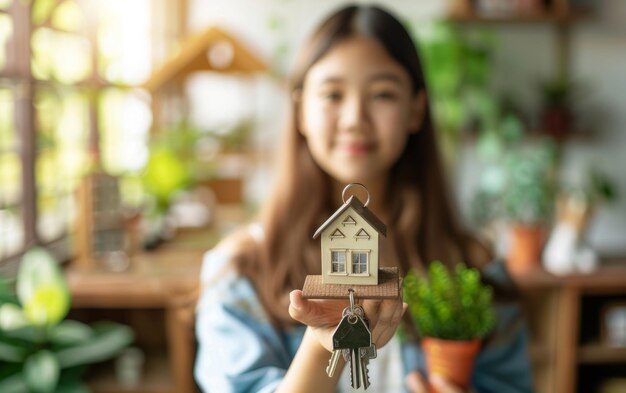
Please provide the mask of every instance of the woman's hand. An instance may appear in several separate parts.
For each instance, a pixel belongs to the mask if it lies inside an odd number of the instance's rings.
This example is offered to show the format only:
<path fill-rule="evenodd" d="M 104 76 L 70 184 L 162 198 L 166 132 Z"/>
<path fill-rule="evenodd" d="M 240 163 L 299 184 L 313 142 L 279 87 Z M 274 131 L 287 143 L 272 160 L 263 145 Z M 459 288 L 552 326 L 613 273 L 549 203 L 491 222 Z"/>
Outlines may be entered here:
<path fill-rule="evenodd" d="M 327 300 L 313 299 L 309 300 L 302 298 L 302 290 L 295 290 L 290 293 L 290 301 L 289 312 L 292 318 L 308 326 L 323 347 L 332 352 L 332 334 L 341 320 L 343 310 L 350 304 L 345 300 Z M 408 305 L 399 299 L 369 300 L 363 300 L 360 304 L 363 308 L 366 316 L 370 323 L 370 329 L 373 343 L 379 348 L 385 345 L 393 336 Z"/>
<path fill-rule="evenodd" d="M 414 371 L 405 377 L 405 384 L 408 390 L 412 393 L 429 393 L 428 385 L 422 376 L 418 371 Z M 430 376 L 429 381 L 433 388 L 439 393 L 469 393 L 469 391 L 465 391 L 451 383 L 439 375 L 435 374 Z"/>

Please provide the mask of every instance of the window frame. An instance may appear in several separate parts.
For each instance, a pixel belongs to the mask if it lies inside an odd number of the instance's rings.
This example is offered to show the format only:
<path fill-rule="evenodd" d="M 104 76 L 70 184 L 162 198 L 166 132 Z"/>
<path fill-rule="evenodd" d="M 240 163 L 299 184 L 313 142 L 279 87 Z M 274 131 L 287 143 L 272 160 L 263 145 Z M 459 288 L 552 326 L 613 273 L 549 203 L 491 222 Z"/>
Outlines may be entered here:
<path fill-rule="evenodd" d="M 350 276 L 369 276 L 370 274 L 369 270 L 370 256 L 370 250 L 358 250 L 350 250 Z M 359 265 L 364 265 L 366 271 L 362 272 L 355 273 L 355 265 L 354 256 L 358 255 L 365 256 L 365 260 L 363 263 L 360 259 L 358 262 Z"/>
<path fill-rule="evenodd" d="M 21 211 L 21 216 L 23 235 L 23 243 L 16 253 L 0 256 L 0 269 L 4 270 L 20 258 L 29 246 L 42 243 L 37 240 L 37 216 L 36 207 L 37 191 L 35 181 L 36 135 L 34 124 L 34 111 L 32 98 L 34 94 L 34 80 L 32 76 L 31 63 L 32 51 L 30 43 L 33 28 L 31 19 L 32 3 L 13 1 L 9 7 L 1 12 L 11 18 L 14 33 L 7 43 L 5 68 L 0 71 L 0 76 L 12 92 L 14 97 L 13 111 L 15 130 L 18 141 L 18 150 L 21 166 L 20 202 L 14 205 L 9 206 Z"/>
<path fill-rule="evenodd" d="M 38 135 L 34 103 L 38 89 L 49 87 L 88 90 L 88 116 L 86 149 L 95 157 L 99 156 L 99 145 L 100 133 L 99 118 L 101 110 L 99 106 L 99 98 L 106 89 L 112 88 L 125 90 L 131 87 L 122 83 L 110 82 L 101 77 L 99 63 L 101 51 L 96 32 L 101 23 L 85 23 L 85 28 L 72 33 L 83 37 L 88 41 L 92 51 L 90 74 L 80 82 L 67 84 L 57 81 L 35 79 L 31 65 L 33 50 L 31 46 L 33 34 L 38 28 L 43 27 L 62 32 L 65 30 L 54 27 L 49 19 L 37 24 L 33 22 L 34 1 L 26 2 L 15 0 L 6 8 L 0 10 L 0 14 L 10 16 L 13 31 L 5 46 L 6 60 L 4 67 L 0 71 L 0 79 L 12 92 L 14 96 L 13 115 L 21 168 L 20 190 L 21 198 L 17 204 L 5 206 L 20 211 L 21 226 L 23 233 L 23 240 L 18 250 L 9 254 L 0 255 L 0 274 L 6 272 L 13 274 L 16 270 L 19 261 L 26 250 L 35 245 L 47 248 L 61 261 L 69 261 L 72 257 L 70 236 L 73 230 L 71 225 L 55 238 L 43 241 L 38 232 L 38 198 L 36 169 L 38 154 Z M 177 40 L 185 25 L 185 19 L 181 17 L 169 18 L 167 14 L 186 15 L 186 4 L 156 2 L 152 4 L 151 21 L 153 34 L 162 35 L 166 32 L 164 41 L 150 38 L 152 46 L 158 45 L 166 48 Z M 89 7 L 84 0 L 75 0 L 79 6 Z M 51 15 L 62 2 L 55 2 Z M 167 13 L 158 11 L 166 9 L 171 12 Z M 160 31 L 154 31 L 156 25 Z"/>
<path fill-rule="evenodd" d="M 328 271 L 328 275 L 338 276 L 365 277 L 370 275 L 371 250 L 367 249 L 355 249 L 337 248 L 333 248 L 329 250 L 330 252 L 330 268 Z M 355 273 L 353 258 L 355 254 L 361 254 L 365 255 L 365 260 L 364 264 L 365 268 L 365 272 Z M 344 271 L 334 271 L 334 265 L 339 263 L 332 259 L 335 254 L 341 253 L 345 256 L 344 263 Z"/>
<path fill-rule="evenodd" d="M 331 253 L 330 260 L 330 275 L 341 275 L 343 276 L 348 274 L 347 265 L 348 256 L 349 250 L 345 249 L 331 249 L 330 252 Z M 336 255 L 344 255 L 343 263 L 342 265 L 340 261 L 336 261 L 332 258 Z M 334 270 L 335 264 L 339 267 L 343 265 L 343 271 L 338 270 L 336 271 Z"/>

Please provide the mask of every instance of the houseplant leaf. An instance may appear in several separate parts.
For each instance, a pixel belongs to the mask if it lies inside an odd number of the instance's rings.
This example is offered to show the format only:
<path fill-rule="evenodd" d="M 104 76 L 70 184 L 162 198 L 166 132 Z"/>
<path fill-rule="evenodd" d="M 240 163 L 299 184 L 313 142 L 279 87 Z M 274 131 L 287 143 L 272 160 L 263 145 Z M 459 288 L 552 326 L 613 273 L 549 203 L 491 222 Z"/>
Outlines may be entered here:
<path fill-rule="evenodd" d="M 13 330 L 24 326 L 28 323 L 23 311 L 18 305 L 10 303 L 7 303 L 0 305 L 0 329 L 5 330 Z"/>
<path fill-rule="evenodd" d="M 0 392 L 5 393 L 24 393 L 28 392 L 28 386 L 27 386 L 22 373 L 18 371 L 13 373 L 9 375 L 0 375 Z"/>
<path fill-rule="evenodd" d="M 17 363 L 23 361 L 27 355 L 27 351 L 24 347 L 11 342 L 7 340 L 5 336 L 0 336 L 0 361 L 7 362 L 12 362 Z M 0 391 L 5 392 L 1 388 Z"/>
<path fill-rule="evenodd" d="M 33 326 L 29 324 L 28 325 L 11 330 L 7 330 L 3 332 L 6 338 L 9 339 L 14 340 L 18 343 L 24 344 L 25 347 L 34 347 L 39 345 L 45 342 L 46 338 L 45 331 L 38 327 Z"/>
<path fill-rule="evenodd" d="M 27 318 L 34 324 L 40 326 L 44 325 L 51 326 L 56 324 L 66 316 L 70 306 L 69 297 L 69 292 L 67 285 L 58 265 L 50 253 L 38 246 L 29 250 L 22 259 L 18 273 L 16 289 L 18 298 L 23 307 Z"/>
<path fill-rule="evenodd" d="M 84 384 L 77 380 L 64 381 L 62 380 L 57 387 L 55 393 L 91 393 L 90 389 Z"/>
<path fill-rule="evenodd" d="M 105 360 L 110 358 L 131 343 L 134 337 L 132 329 L 126 326 L 110 323 L 99 323 L 94 326 L 94 333 L 93 337 L 77 346 L 67 348 L 57 351 L 57 357 L 62 368 L 76 366 Z"/>
<path fill-rule="evenodd" d="M 404 279 L 404 291 L 411 315 L 421 336 L 452 340 L 469 340 L 486 335 L 493 327 L 495 322 L 495 316 L 492 304 L 492 289 L 480 282 L 480 274 L 478 270 L 459 264 L 454 271 L 449 271 L 447 267 L 437 260 L 430 264 L 426 277 L 421 277 L 414 271 L 410 271 Z"/>
<path fill-rule="evenodd" d="M 54 392 L 59 380 L 60 370 L 59 362 L 52 352 L 45 350 L 40 350 L 28 358 L 25 362 L 23 372 L 26 383 L 31 392 L 40 393 Z"/>
<path fill-rule="evenodd" d="M 49 331 L 49 340 L 53 345 L 62 346 L 66 346 L 79 345 L 88 342 L 94 335 L 92 328 L 84 323 L 72 320 L 64 320 Z"/>
<path fill-rule="evenodd" d="M 16 363 L 24 362 L 28 355 L 38 348 L 43 339 L 40 331 L 38 331 L 31 326 L 25 326 L 10 330 L 6 330 L 0 329 L 0 361 Z M 0 362 L 0 372 L 6 366 Z"/>
<path fill-rule="evenodd" d="M 4 277 L 0 277 L 0 305 L 7 303 L 17 303 L 17 299 L 12 292 L 10 282 L 12 281 Z"/>

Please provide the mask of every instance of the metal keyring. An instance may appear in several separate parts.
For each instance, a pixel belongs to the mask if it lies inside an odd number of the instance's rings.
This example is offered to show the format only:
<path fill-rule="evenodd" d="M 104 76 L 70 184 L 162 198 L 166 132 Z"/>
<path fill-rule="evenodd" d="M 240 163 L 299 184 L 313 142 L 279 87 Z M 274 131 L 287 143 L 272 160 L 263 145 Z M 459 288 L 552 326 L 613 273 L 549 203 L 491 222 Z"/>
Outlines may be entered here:
<path fill-rule="evenodd" d="M 354 324 L 358 321 L 358 317 L 355 312 L 355 302 L 354 289 L 350 288 L 348 290 L 349 294 L 350 304 L 350 316 L 348 317 L 348 321 L 350 324 Z"/>
<path fill-rule="evenodd" d="M 370 201 L 370 194 L 368 190 L 363 184 L 359 183 L 351 183 L 347 185 L 343 188 L 342 194 L 342 198 L 344 205 L 346 202 L 346 200 L 345 196 L 346 192 L 350 187 L 354 186 L 358 186 L 362 187 L 366 192 L 367 194 L 367 199 L 365 203 L 364 204 L 365 207 L 367 207 Z"/>
<path fill-rule="evenodd" d="M 351 313 L 350 308 L 350 306 L 345 307 L 342 313 L 342 317 L 348 316 L 351 315 L 356 315 L 362 318 L 364 318 L 364 311 L 361 305 L 355 304 L 354 309 Z"/>

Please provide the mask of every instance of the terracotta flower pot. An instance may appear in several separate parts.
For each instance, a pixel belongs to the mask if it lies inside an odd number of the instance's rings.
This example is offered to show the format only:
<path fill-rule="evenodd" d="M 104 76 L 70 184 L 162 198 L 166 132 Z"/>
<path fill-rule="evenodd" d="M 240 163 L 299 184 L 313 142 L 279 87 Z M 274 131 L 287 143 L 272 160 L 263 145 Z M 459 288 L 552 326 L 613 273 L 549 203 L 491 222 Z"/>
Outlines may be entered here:
<path fill-rule="evenodd" d="M 463 341 L 445 340 L 427 337 L 422 340 L 422 348 L 424 352 L 426 360 L 427 371 L 429 375 L 437 374 L 454 384 L 460 387 L 465 388 L 469 387 L 474 364 L 474 360 L 480 349 L 481 342 L 479 338 L 468 341 Z M 434 387 L 430 386 L 429 393 L 439 393 Z"/>
<path fill-rule="evenodd" d="M 511 226 L 511 242 L 509 252 L 507 258 L 507 268 L 513 273 L 525 273 L 537 269 L 541 264 L 541 254 L 543 246 L 545 233 L 543 227 L 536 225 L 523 225 L 519 224 Z"/>

